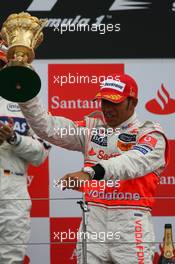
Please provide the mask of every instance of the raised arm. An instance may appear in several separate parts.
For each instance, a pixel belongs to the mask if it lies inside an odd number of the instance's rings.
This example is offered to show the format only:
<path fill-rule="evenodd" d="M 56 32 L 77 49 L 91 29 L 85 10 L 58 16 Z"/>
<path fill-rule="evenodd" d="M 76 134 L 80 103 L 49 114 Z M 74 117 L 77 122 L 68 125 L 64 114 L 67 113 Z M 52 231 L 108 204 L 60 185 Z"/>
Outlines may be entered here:
<path fill-rule="evenodd" d="M 45 110 L 43 106 L 37 97 L 27 102 L 23 103 L 19 103 L 21 109 L 25 117 L 32 128 L 37 135 L 51 143 L 56 145 L 67 149 L 79 151 L 84 152 L 84 142 L 85 140 L 84 133 L 80 133 L 80 128 L 73 121 L 63 117 L 49 115 Z"/>

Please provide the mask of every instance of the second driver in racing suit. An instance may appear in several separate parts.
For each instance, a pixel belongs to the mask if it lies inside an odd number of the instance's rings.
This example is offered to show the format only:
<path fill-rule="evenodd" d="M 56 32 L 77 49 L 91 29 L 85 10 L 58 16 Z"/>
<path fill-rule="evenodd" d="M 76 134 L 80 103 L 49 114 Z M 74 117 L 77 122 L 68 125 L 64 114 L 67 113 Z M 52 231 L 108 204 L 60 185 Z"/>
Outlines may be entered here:
<path fill-rule="evenodd" d="M 26 252 L 27 244 L 29 241 L 31 228 L 30 223 L 31 200 L 28 192 L 27 183 L 28 178 L 27 171 L 29 164 L 37 166 L 44 162 L 48 155 L 51 146 L 36 136 L 33 131 L 29 126 L 20 109 L 19 105 L 13 102 L 8 101 L 0 97 L 0 264 L 22 264 Z M 2 51 L 0 51 L 0 67 L 3 67 L 7 63 L 6 54 Z"/>
<path fill-rule="evenodd" d="M 61 180 L 65 184 L 64 188 L 71 188 L 68 183 L 73 180 L 77 184 L 73 189 L 80 188 L 82 182 L 96 182 L 98 186 L 87 185 L 83 186 L 83 191 L 85 191 L 89 209 L 87 227 L 87 232 L 89 235 L 87 239 L 87 264 L 134 264 L 138 263 L 151 264 L 154 253 L 154 233 L 151 218 L 151 210 L 153 205 L 155 192 L 159 181 L 159 176 L 165 167 L 168 159 L 167 142 L 166 138 L 159 124 L 148 121 L 141 123 L 137 118 L 135 111 L 138 99 L 138 88 L 134 79 L 128 75 L 124 74 L 119 76 L 119 79 L 108 79 L 104 81 L 95 99 L 101 100 L 102 110 L 85 117 L 84 121 L 76 122 L 72 121 L 63 117 L 49 116 L 37 98 L 31 100 L 20 104 L 23 113 L 34 130 L 39 136 L 54 144 L 67 149 L 82 152 L 84 155 L 84 168 L 80 171 L 65 175 Z M 68 129 L 73 128 L 78 133 L 59 135 L 58 128 Z M 81 244 L 78 244 L 77 251 L 78 264 L 83 264 Z M 103 231 L 106 235 L 106 239 L 104 243 L 100 240 L 100 235 Z M 100 183 L 105 180 L 105 188 L 101 190 Z M 106 131 L 102 136 L 101 130 Z"/>

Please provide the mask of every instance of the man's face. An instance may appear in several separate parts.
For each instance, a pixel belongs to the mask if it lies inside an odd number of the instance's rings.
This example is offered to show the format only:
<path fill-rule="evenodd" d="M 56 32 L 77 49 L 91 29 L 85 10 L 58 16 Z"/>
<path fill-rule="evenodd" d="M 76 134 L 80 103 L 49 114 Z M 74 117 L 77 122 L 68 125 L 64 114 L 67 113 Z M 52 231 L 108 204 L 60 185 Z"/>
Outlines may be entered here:
<path fill-rule="evenodd" d="M 134 112 L 134 109 L 137 104 L 137 99 L 132 98 L 128 98 L 123 101 L 119 103 L 114 103 L 104 99 L 102 99 L 101 104 L 101 108 L 104 115 L 105 120 L 108 126 L 115 128 L 124 122 L 131 117 Z"/>

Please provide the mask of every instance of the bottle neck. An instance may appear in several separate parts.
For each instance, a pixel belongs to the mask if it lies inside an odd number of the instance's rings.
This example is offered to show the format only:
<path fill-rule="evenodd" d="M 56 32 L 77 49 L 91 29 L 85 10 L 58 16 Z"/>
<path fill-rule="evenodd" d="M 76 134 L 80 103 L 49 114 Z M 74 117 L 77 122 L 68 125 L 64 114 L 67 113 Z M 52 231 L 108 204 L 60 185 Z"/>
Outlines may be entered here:
<path fill-rule="evenodd" d="M 174 248 L 172 236 L 172 228 L 165 228 L 164 237 L 164 241 L 163 246 L 164 256 L 165 258 L 169 258 L 169 259 L 173 257 L 174 257 Z"/>

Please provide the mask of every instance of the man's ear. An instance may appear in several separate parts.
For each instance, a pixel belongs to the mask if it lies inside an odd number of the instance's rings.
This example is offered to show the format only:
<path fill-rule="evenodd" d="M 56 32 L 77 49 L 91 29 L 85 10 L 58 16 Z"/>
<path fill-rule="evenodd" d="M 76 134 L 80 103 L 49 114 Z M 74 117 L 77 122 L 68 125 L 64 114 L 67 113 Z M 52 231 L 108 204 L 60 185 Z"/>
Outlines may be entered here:
<path fill-rule="evenodd" d="M 132 98 L 132 103 L 134 107 L 136 107 L 138 102 L 138 99 L 136 98 Z"/>
<path fill-rule="evenodd" d="M 138 102 L 138 99 L 131 97 L 129 97 L 128 100 L 128 110 L 129 108 L 132 112 L 136 106 Z"/>
<path fill-rule="evenodd" d="M 132 113 L 137 105 L 138 101 L 138 99 L 131 97 L 129 98 L 127 99 L 129 99 L 128 102 L 128 108 Z"/>

